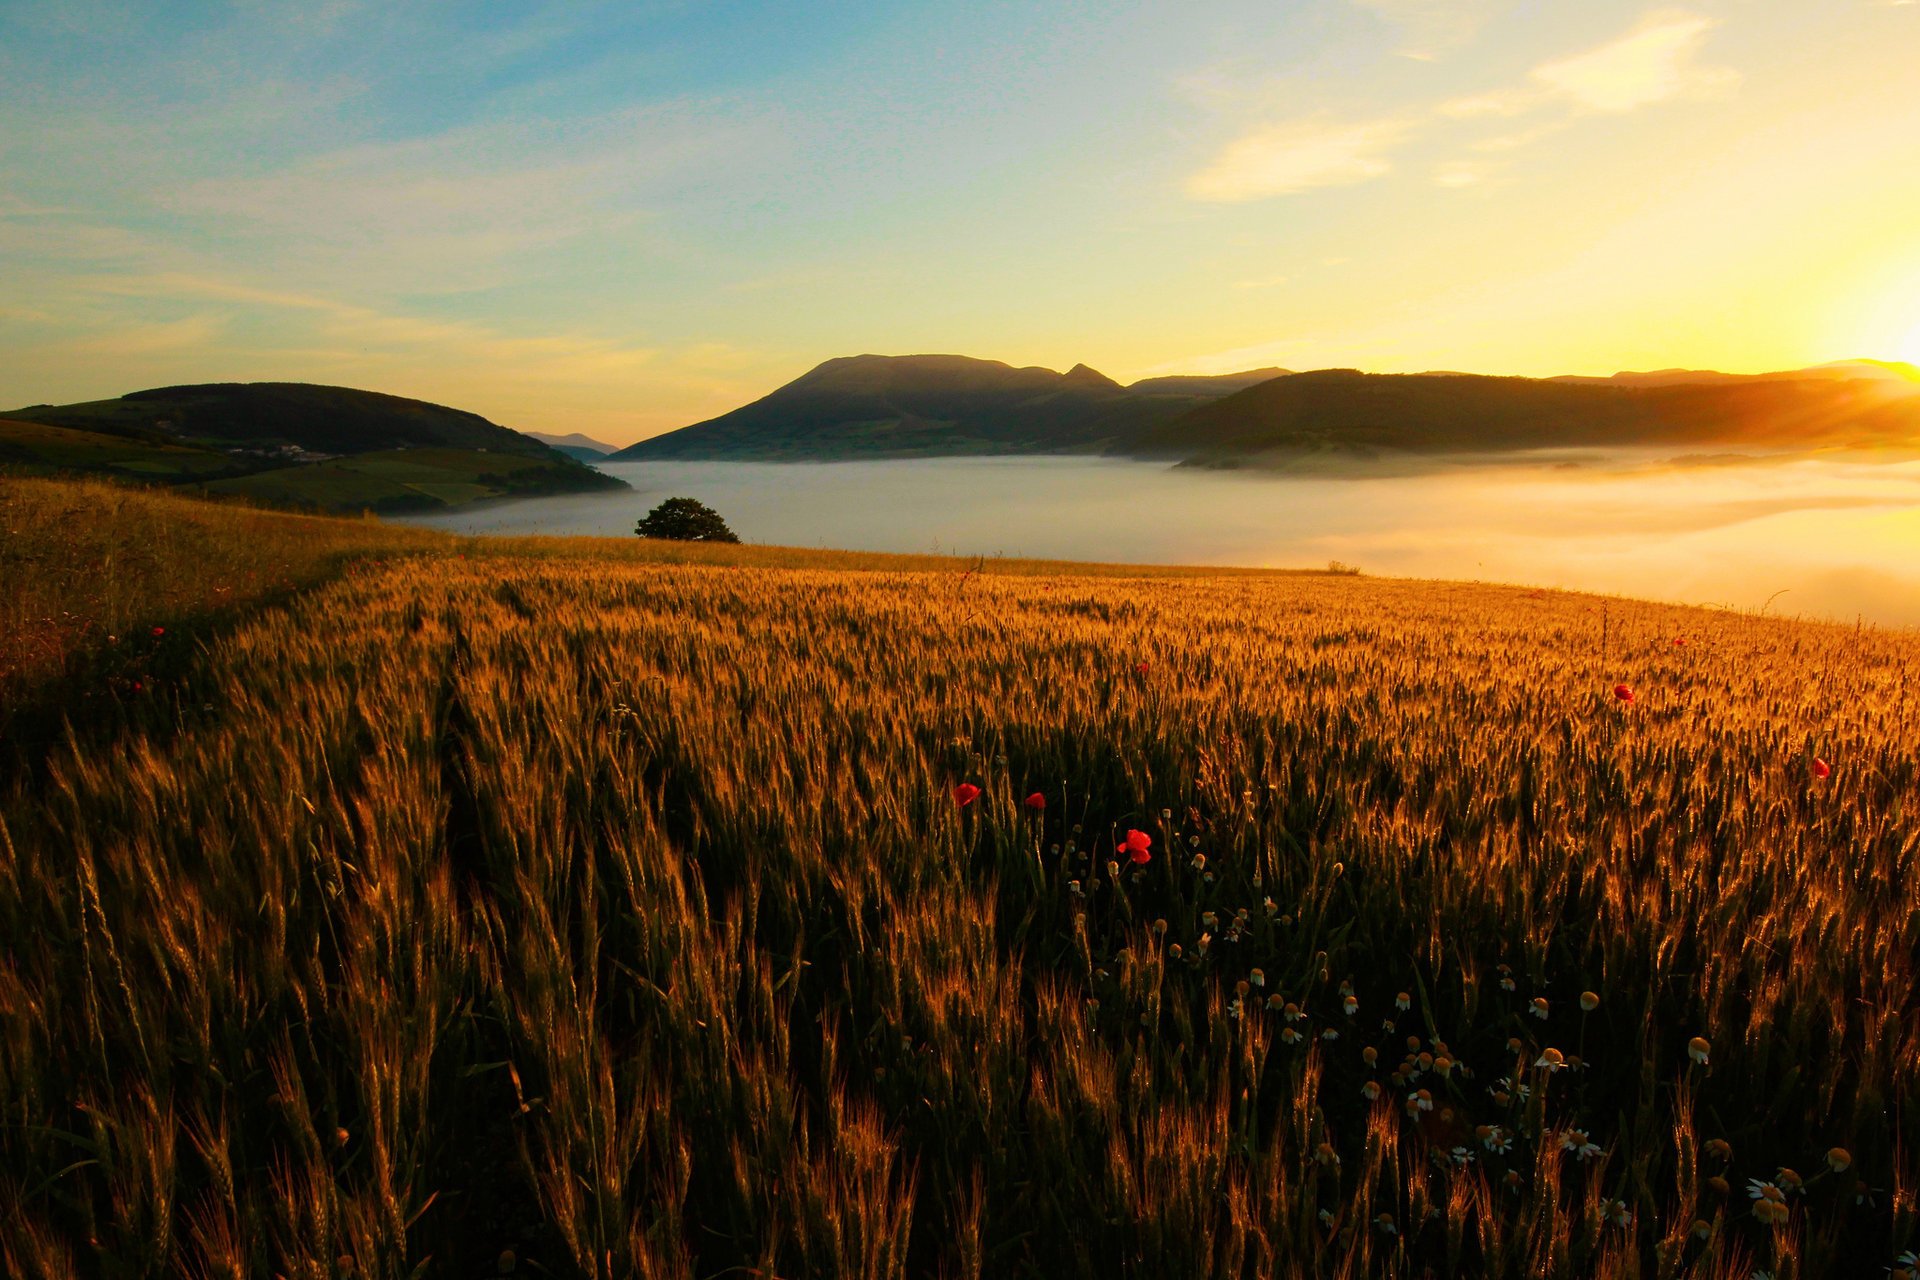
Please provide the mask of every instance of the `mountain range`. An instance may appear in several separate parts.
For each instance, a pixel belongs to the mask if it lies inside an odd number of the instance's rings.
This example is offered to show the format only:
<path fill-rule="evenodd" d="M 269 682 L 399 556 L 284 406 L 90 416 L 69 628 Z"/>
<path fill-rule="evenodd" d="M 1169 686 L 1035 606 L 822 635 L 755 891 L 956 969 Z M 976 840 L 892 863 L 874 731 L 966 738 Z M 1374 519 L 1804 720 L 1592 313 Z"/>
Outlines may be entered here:
<path fill-rule="evenodd" d="M 1123 444 L 1204 404 L 1283 375 L 1285 370 L 1265 369 L 1214 377 L 1161 378 L 1123 386 L 1082 363 L 1065 372 L 952 355 L 881 356 L 872 354 L 831 359 L 761 399 L 713 419 L 634 444 L 611 456 L 611 461 L 700 458 L 777 461 L 986 454 L 1095 453 Z"/>
<path fill-rule="evenodd" d="M 1849 361 L 1801 370 L 1748 375 L 1681 369 L 1539 379 L 1440 372 L 1397 376 L 1331 369 L 1297 373 L 1275 368 L 1220 375 L 1159 377 L 1124 386 L 1081 363 L 1066 372 L 952 355 L 868 356 L 834 358 L 763 397 L 724 415 L 630 445 L 606 460 L 687 459 L 801 461 L 995 454 L 1106 453 L 1212 466 L 1281 465 L 1304 456 L 1365 458 L 1391 454 L 1497 453 L 1554 447 L 1739 446 L 1781 450 L 1821 447 L 1880 447 L 1920 443 L 1920 368 L 1895 362 Z"/>

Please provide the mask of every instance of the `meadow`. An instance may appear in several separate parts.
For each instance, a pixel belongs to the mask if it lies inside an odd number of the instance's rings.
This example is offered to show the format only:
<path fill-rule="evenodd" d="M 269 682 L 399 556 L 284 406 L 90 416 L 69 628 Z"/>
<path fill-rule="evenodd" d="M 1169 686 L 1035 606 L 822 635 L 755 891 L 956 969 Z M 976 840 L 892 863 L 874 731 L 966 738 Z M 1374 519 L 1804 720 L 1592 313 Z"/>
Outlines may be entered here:
<path fill-rule="evenodd" d="M 1193 573 L 568 540 L 465 540 L 367 522 L 314 521 L 289 538 L 304 557 L 231 605 L 211 590 L 265 541 L 203 532 L 192 580 L 115 596 L 115 635 L 155 636 L 152 679 L 117 658 L 88 703 L 0 782 L 0 1267 L 7 1276 L 624 1276 L 1843 1277 L 1886 1275 L 1915 1244 L 1920 1141 L 1919 635 L 1511 588 L 1324 575 Z M 12 687 L 28 699 L 104 670 L 85 627 Z M 269 517 L 133 494 L 116 530 Z M 10 567 L 59 598 L 49 521 L 13 518 Z M 4 490 L 17 513 L 76 492 L 21 481 Z"/>

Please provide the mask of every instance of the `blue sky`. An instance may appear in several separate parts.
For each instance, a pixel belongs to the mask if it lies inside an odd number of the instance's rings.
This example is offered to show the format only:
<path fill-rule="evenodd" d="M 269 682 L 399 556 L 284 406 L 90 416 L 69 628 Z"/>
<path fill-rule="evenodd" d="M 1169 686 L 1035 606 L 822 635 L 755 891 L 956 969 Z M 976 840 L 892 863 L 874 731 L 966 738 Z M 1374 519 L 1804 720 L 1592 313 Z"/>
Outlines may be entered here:
<path fill-rule="evenodd" d="M 1062 368 L 1082 359 L 1118 377 L 1270 364 L 1553 374 L 1681 364 L 1763 369 L 1854 355 L 1920 355 L 1920 5 L 1857 0 L 1644 5 L 1345 0 L 1251 3 L 377 5 L 0 4 L 0 404 L 76 400 L 180 380 L 295 379 L 371 387 L 468 407 L 511 425 L 629 440 L 734 407 L 838 353 L 952 351 Z"/>

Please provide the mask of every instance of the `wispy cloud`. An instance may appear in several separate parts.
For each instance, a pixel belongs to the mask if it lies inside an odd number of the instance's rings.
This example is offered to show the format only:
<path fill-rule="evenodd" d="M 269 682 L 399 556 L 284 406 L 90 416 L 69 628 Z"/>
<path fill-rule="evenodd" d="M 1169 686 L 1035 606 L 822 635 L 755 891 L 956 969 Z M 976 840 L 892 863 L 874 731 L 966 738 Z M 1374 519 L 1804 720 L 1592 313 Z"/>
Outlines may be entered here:
<path fill-rule="evenodd" d="M 407 351 L 413 359 L 425 355 L 453 365 L 511 367 L 517 376 L 543 382 L 598 377 L 651 365 L 662 354 L 656 347 L 604 336 L 569 334 L 513 336 L 479 324 L 390 312 L 307 293 L 261 288 L 228 280 L 175 273 L 146 276 L 96 277 L 84 283 L 91 291 L 121 296 L 176 300 L 190 297 L 309 315 L 310 337 L 360 350 Z M 179 346 L 192 345 L 183 327 Z"/>
<path fill-rule="evenodd" d="M 1740 76 L 1730 68 L 1702 66 L 1696 58 L 1714 21 L 1682 10 L 1648 13 L 1629 34 L 1590 51 L 1539 66 L 1529 76 L 1535 84 L 1582 109 L 1598 112 L 1624 112 L 1678 97 L 1714 94 L 1736 85 Z"/>
<path fill-rule="evenodd" d="M 1434 169 L 1433 179 L 1435 184 L 1444 188 L 1462 188 L 1477 185 L 1491 175 L 1494 167 L 1484 162 L 1458 161 L 1441 164 Z"/>
<path fill-rule="evenodd" d="M 1209 165 L 1187 179 L 1186 194 L 1201 201 L 1238 202 L 1281 196 L 1315 188 L 1367 182 L 1393 171 L 1396 152 L 1436 126 L 1452 122 L 1555 114 L 1523 128 L 1467 145 L 1484 152 L 1516 150 L 1564 128 L 1581 115 L 1618 114 L 1679 98 L 1713 96 L 1736 86 L 1740 76 L 1731 68 L 1703 64 L 1699 56 L 1714 21 L 1679 9 L 1648 12 L 1628 33 L 1602 45 L 1534 66 L 1523 82 L 1440 101 L 1424 110 L 1372 121 L 1340 121 L 1324 116 L 1256 126 L 1222 148 Z M 1472 186 L 1491 172 L 1487 162 L 1462 160 L 1441 165 L 1434 173 L 1439 186 Z M 1394 0 L 1354 0 L 1372 9 L 1413 13 L 1444 8 Z"/>
<path fill-rule="evenodd" d="M 1189 178 L 1186 190 L 1194 199 L 1216 202 L 1243 202 L 1323 187 L 1361 183 L 1389 172 L 1388 154 L 1410 134 L 1409 123 L 1393 119 L 1354 123 L 1315 117 L 1256 129 L 1227 145 L 1207 168 Z"/>
<path fill-rule="evenodd" d="M 1422 60 L 1430 60 L 1469 42 L 1490 20 L 1498 6 L 1495 0 L 1350 0 L 1359 8 L 1375 13 L 1399 29 L 1404 44 L 1397 51 L 1401 56 Z"/>
<path fill-rule="evenodd" d="M 66 346 L 72 354 L 99 357 L 141 357 L 202 349 L 218 341 L 226 328 L 224 317 L 201 313 L 170 322 L 126 327 L 75 341 Z"/>
<path fill-rule="evenodd" d="M 758 122 L 695 103 L 675 103 L 581 120 L 478 126 L 400 143 L 359 145 L 304 160 L 266 175 L 202 180 L 159 199 L 175 213 L 223 227 L 241 244 L 298 242 L 307 265 L 362 280 L 372 269 L 390 286 L 448 292 L 487 287 L 519 258 L 587 237 L 618 238 L 656 218 L 658 205 L 740 155 L 748 140 L 765 134 Z"/>

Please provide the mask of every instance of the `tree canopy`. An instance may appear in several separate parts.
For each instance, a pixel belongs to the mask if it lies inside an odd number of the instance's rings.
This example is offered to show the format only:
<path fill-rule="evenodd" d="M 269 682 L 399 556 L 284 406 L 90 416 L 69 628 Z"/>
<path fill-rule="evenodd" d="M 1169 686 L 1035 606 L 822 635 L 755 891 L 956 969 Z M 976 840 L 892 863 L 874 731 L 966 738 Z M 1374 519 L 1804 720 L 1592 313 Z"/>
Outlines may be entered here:
<path fill-rule="evenodd" d="M 635 533 L 644 538 L 705 542 L 737 543 L 739 539 L 729 528 L 719 513 L 694 499 L 683 497 L 672 497 L 662 502 L 637 523 Z"/>

